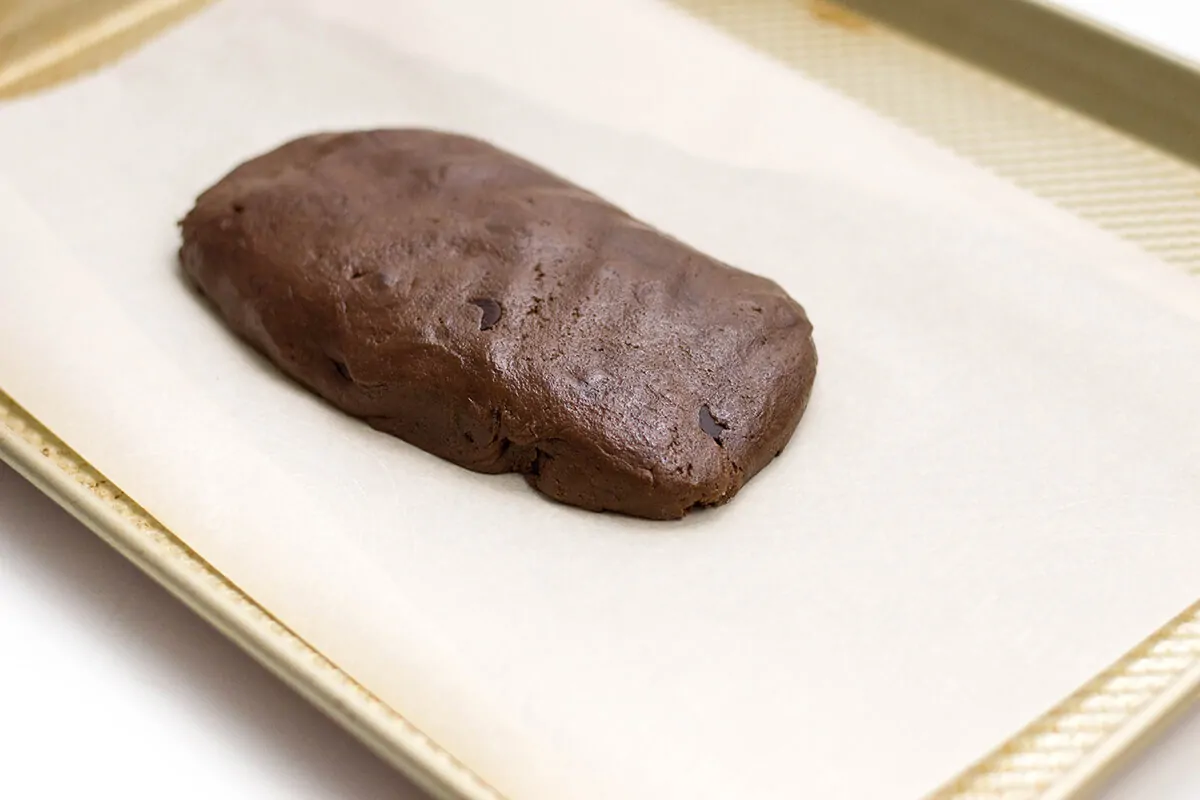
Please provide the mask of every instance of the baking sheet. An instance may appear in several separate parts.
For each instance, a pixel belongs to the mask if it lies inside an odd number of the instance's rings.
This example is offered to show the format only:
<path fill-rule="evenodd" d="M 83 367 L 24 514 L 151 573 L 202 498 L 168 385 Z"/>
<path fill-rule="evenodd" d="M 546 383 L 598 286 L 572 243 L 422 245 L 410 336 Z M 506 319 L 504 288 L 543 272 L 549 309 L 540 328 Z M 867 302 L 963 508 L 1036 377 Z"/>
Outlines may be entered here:
<path fill-rule="evenodd" d="M 943 780 L 1072 689 L 1195 598 L 1195 462 L 1200 443 L 1189 418 L 1200 384 L 1189 372 L 1200 350 L 1195 286 L 1144 257 L 657 5 L 636 0 L 606 9 L 637 34 L 600 28 L 599 17 L 571 22 L 534 3 L 510 5 L 511 54 L 470 25 L 441 57 L 414 51 L 461 6 L 407 2 L 393 21 L 338 3 L 343 29 L 320 27 L 289 4 L 250 1 L 222 4 L 113 71 L 63 91 L 0 110 L 0 270 L 0 385 L 266 607 L 512 797 L 916 796 Z M 435 124 L 484 135 L 549 165 L 712 253 L 777 278 L 809 306 L 823 362 L 813 405 L 791 448 L 728 508 L 668 526 L 584 514 L 546 503 L 515 480 L 470 475 L 347 421 L 286 383 L 232 340 L 181 286 L 173 267 L 174 223 L 197 191 L 242 157 L 309 129 L 383 124 Z M 559 77 L 530 86 L 509 63 L 540 60 Z M 688 94 L 707 71 L 732 77 Z M 492 53 L 491 85 L 470 73 Z M 335 5 L 309 4 L 329 19 Z"/>

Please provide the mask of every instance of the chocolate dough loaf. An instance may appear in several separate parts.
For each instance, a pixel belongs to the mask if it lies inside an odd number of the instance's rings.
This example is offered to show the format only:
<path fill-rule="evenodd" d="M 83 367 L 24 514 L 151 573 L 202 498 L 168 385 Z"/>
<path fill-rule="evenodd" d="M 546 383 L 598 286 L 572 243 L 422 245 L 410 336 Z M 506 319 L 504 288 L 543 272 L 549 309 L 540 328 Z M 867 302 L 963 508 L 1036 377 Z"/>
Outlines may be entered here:
<path fill-rule="evenodd" d="M 302 137 L 240 166 L 201 195 L 182 223 L 182 267 L 233 329 L 295 379 L 351 415 L 449 461 L 483 473 L 521 472 L 540 491 L 566 504 L 657 519 L 680 518 L 692 508 L 722 504 L 784 448 L 805 409 L 818 362 L 805 311 L 775 283 L 718 262 L 632 218 L 616 207 L 532 164 L 475 139 L 426 130 L 383 130 Z"/>

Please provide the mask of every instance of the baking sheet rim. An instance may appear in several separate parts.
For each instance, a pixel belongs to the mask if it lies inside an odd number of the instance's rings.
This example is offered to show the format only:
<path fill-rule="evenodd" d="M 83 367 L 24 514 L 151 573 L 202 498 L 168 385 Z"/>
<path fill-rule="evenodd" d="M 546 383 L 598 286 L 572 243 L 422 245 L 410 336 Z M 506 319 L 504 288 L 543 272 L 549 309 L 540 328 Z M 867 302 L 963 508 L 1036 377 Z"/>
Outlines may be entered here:
<path fill-rule="evenodd" d="M 134 564 L 318 708 L 356 736 L 378 754 L 440 800 L 503 800 L 502 794 L 296 634 L 178 538 L 0 389 L 0 458 Z"/>

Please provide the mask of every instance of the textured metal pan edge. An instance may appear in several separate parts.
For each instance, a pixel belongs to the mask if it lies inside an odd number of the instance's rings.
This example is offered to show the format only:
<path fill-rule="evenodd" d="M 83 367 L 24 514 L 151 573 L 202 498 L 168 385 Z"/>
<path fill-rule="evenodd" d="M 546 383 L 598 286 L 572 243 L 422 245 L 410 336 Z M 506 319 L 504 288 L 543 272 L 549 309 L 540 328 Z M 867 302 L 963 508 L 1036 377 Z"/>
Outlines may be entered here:
<path fill-rule="evenodd" d="M 206 4 L 212 0 L 0 0 L 0 99 L 45 88 L 109 63 Z"/>
<path fill-rule="evenodd" d="M 502 800 L 501 795 L 468 768 L 291 631 L 174 535 L 0 390 L 0 457 L 141 569 L 306 698 L 433 795 L 443 800 Z"/>
<path fill-rule="evenodd" d="M 1200 272 L 1200 170 L 1119 131 L 832 4 L 791 0 L 675 0 L 677 5 L 834 88 L 1024 187 L 1188 270 Z M 495 790 L 280 623 L 146 513 L 0 391 L 0 455 L 142 569 L 360 739 L 439 798 L 477 800 L 500 798 Z M 1108 669 L 931 795 L 938 800 L 1005 800 L 1073 797 L 1102 780 L 1172 719 L 1200 689 L 1200 606 L 1199 602 L 1160 629 Z M 0 97 L 41 88 L 107 63 L 209 0 L 107 0 L 102 3 L 54 0 L 39 26 L 5 30 L 3 16 L 28 0 L 0 0 L 0 40 L 15 57 L 0 62 Z M 1095 94 L 1118 57 L 1137 72 L 1169 66 L 1175 81 L 1200 97 L 1200 75 L 1124 39 L 1048 10 L 1045 3 L 1009 0 L 965 4 L 957 0 L 916 0 L 904 6 L 929 16 L 969 8 L 969 21 L 979 30 L 1003 16 L 1005 35 L 1036 43 L 1046 38 L 1019 26 L 1045 20 L 1045 13 L 1093 45 L 1072 54 L 1076 66 L 1104 56 L 1105 66 L 1078 104 L 1094 116 L 1116 125 L 1121 117 L 1096 113 Z M 971 39 L 952 40 L 957 26 L 925 25 L 920 13 L 904 22 L 909 30 L 928 31 L 942 48 L 971 58 Z M 1128 93 L 1113 85 L 1100 106 L 1118 110 Z M 1006 58 L 980 62 L 1003 73 Z M 1066 95 L 1038 87 L 1063 101 Z"/>

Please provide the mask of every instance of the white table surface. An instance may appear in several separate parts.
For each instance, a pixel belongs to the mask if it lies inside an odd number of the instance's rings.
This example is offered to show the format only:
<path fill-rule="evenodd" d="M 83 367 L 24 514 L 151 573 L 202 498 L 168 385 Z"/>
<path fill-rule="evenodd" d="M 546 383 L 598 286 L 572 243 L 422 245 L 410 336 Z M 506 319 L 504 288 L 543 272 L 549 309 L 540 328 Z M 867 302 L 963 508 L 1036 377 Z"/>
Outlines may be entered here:
<path fill-rule="evenodd" d="M 0 466 L 0 642 L 20 642 L 22 647 L 0 650 L 0 687 L 21 687 L 0 703 L 0 796 L 27 799 L 119 796 L 130 800 L 210 798 L 309 798 L 421 800 L 416 790 L 6 467 Z M 1104 800 L 1191 800 L 1200 797 L 1200 713 L 1188 716 L 1100 794 Z M 1066 5 L 1181 55 L 1200 62 L 1200 6 L 1178 0 L 1060 0 Z"/>

